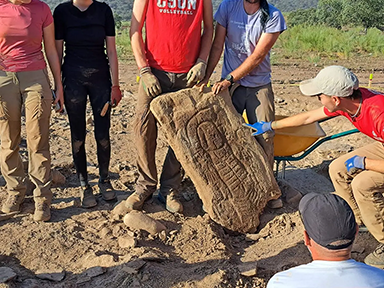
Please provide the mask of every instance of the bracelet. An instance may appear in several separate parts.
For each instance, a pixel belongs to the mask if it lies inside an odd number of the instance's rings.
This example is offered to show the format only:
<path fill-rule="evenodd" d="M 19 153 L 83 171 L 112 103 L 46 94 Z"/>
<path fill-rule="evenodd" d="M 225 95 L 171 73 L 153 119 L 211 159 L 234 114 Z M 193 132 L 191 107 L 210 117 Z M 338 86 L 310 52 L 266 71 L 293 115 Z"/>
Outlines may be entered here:
<path fill-rule="evenodd" d="M 148 64 L 145 65 L 140 67 L 138 66 L 139 71 L 140 70 L 146 67 L 150 67 L 149 66 Z"/>
<path fill-rule="evenodd" d="M 139 74 L 140 72 L 140 75 L 150 72 L 151 72 L 151 68 L 148 66 L 141 68 Z"/>

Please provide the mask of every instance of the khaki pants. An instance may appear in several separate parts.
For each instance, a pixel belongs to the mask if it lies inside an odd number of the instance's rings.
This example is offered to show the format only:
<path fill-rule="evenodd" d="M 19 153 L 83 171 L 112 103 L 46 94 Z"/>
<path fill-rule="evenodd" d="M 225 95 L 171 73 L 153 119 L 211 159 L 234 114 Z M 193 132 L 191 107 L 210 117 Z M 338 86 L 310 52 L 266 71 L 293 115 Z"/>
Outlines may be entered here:
<path fill-rule="evenodd" d="M 51 180 L 51 172 L 50 168 L 51 161 L 49 147 L 49 127 L 52 98 L 49 82 L 46 69 L 34 71 L 20 72 L 15 73 L 11 72 L 0 71 L 0 118 L 1 150 L 0 155 L 1 171 L 6 181 L 8 193 L 18 195 L 24 196 L 26 191 L 25 178 L 22 161 L 19 152 L 19 146 L 21 139 L 21 115 L 22 105 L 25 104 L 25 116 L 27 139 L 28 156 L 29 160 L 28 171 L 30 179 L 36 186 L 34 193 L 35 202 L 51 201 L 52 195 L 50 190 Z"/>
<path fill-rule="evenodd" d="M 157 134 L 157 123 L 154 116 L 150 110 L 150 103 L 153 98 L 147 95 L 144 90 L 141 81 L 139 85 L 138 100 L 136 110 L 134 129 L 137 152 L 137 164 L 139 173 L 139 177 L 136 184 L 136 193 L 152 193 L 156 190 L 157 184 L 157 171 L 155 161 L 155 157 Z M 160 189 L 169 189 L 171 188 L 178 189 L 181 182 L 181 165 L 177 160 L 172 149 L 169 147 L 163 167 L 160 179 Z M 158 79 L 162 89 L 162 93 L 175 92 L 186 87 L 187 82 L 186 73 L 177 74 L 163 71 L 152 68 L 152 72 Z M 156 97 L 162 97 L 161 95 Z"/>
<path fill-rule="evenodd" d="M 356 219 L 359 224 L 364 223 L 370 232 L 379 242 L 384 243 L 384 174 L 382 173 L 366 170 L 360 172 L 352 175 L 348 173 L 344 162 L 355 155 L 362 156 L 372 159 L 384 160 L 384 148 L 382 143 L 376 142 L 349 153 L 338 158 L 331 163 L 329 169 L 329 173 L 335 189 L 335 193 L 347 201 L 355 213 Z"/>
<path fill-rule="evenodd" d="M 242 114 L 245 109 L 249 123 L 253 124 L 254 123 L 260 121 L 270 122 L 275 120 L 275 116 L 274 95 L 271 83 L 258 87 L 249 87 L 239 86 L 235 89 L 231 89 L 232 102 L 238 113 Z M 256 137 L 257 140 L 262 147 L 266 155 L 271 168 L 273 168 L 274 158 L 274 131 L 270 131 Z"/>

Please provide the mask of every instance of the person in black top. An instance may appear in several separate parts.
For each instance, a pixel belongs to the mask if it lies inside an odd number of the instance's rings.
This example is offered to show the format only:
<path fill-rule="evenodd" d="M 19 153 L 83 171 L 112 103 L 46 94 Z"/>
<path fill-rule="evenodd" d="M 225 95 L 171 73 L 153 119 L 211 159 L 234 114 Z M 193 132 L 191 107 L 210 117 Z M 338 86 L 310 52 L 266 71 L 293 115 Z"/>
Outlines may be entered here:
<path fill-rule="evenodd" d="M 65 42 L 65 55 L 62 67 L 62 74 L 64 90 L 64 102 L 69 118 L 71 133 L 73 158 L 81 186 L 81 203 L 83 207 L 88 208 L 97 205 L 96 199 L 88 182 L 85 147 L 86 129 L 86 104 L 88 95 L 92 108 L 95 126 L 94 131 L 97 146 L 97 154 L 99 166 L 99 190 L 105 200 L 115 200 L 116 195 L 109 178 L 109 168 L 111 149 L 109 132 L 110 126 L 110 107 L 104 117 L 102 111 L 106 103 L 110 103 L 112 107 L 118 105 L 121 99 L 121 92 L 119 87 L 118 70 L 118 63 L 115 42 L 115 25 L 112 11 L 108 5 L 94 0 L 74 0 L 57 5 L 54 12 L 56 46 L 61 60 L 63 56 L 63 47 Z"/>

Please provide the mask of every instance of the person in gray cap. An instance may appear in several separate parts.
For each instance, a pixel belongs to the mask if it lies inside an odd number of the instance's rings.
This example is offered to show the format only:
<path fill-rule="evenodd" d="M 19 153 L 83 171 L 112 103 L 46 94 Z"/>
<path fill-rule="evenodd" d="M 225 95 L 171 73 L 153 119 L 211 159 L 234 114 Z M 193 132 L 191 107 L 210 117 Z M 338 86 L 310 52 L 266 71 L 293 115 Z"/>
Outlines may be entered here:
<path fill-rule="evenodd" d="M 355 219 L 353 211 L 346 201 L 336 194 L 325 194 L 311 193 L 304 196 L 300 202 L 299 209 L 304 227 L 304 242 L 311 254 L 313 261 L 308 264 L 304 264 L 278 273 L 272 277 L 268 283 L 267 288 L 298 288 L 302 287 L 309 288 L 325 287 L 330 288 L 348 288 L 352 287 L 357 288 L 373 288 L 384 287 L 384 271 L 380 269 L 361 263 L 351 259 L 351 251 L 353 242 L 358 231 L 358 226 Z"/>
<path fill-rule="evenodd" d="M 335 189 L 335 193 L 345 199 L 352 209 L 359 225 L 365 224 L 369 231 L 380 243 L 376 250 L 365 258 L 365 263 L 384 269 L 384 145 L 384 97 L 382 93 L 359 87 L 358 78 L 347 68 L 340 66 L 328 66 L 320 71 L 315 78 L 304 81 L 300 84 L 300 89 L 303 94 L 309 96 L 317 96 L 323 106 L 317 109 L 279 120 L 270 122 L 258 122 L 248 126 L 257 131 L 252 135 L 259 135 L 269 131 L 289 127 L 295 127 L 311 123 L 328 118 L 341 115 L 345 117 L 361 132 L 372 138 L 375 142 L 355 150 L 338 158 L 332 162 L 329 168 L 329 173 Z"/>

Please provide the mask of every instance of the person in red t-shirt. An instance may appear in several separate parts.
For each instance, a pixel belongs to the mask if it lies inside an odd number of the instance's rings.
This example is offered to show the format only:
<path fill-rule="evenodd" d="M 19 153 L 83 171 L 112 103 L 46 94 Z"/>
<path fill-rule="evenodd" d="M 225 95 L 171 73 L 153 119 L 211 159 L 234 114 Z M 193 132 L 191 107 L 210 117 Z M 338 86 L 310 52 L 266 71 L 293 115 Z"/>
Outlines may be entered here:
<path fill-rule="evenodd" d="M 21 110 L 24 103 L 28 154 L 28 176 L 35 185 L 34 194 L 35 207 L 34 216 L 34 221 L 48 221 L 50 217 L 50 209 L 52 194 L 50 190 L 51 180 L 51 161 L 49 147 L 49 125 L 51 112 L 52 94 L 42 48 L 43 41 L 46 56 L 54 78 L 57 99 L 54 104 L 60 103 L 58 111 L 63 110 L 63 90 L 59 60 L 55 46 L 53 18 L 48 5 L 38 0 L 0 0 L 0 99 L 1 171 L 7 183 L 8 197 L 2 205 L 2 213 L 16 213 L 20 211 L 20 206 L 24 199 L 26 190 L 25 176 L 21 158 L 19 154 L 19 145 L 21 138 Z"/>
<path fill-rule="evenodd" d="M 377 141 L 338 158 L 332 162 L 329 168 L 330 177 L 335 188 L 335 193 L 344 198 L 352 208 L 355 214 L 357 221 L 360 225 L 364 223 L 373 236 L 381 243 L 374 252 L 366 257 L 364 263 L 384 269 L 384 146 L 384 94 L 359 87 L 358 78 L 349 70 L 341 66 L 328 66 L 320 71 L 315 78 L 301 82 L 300 89 L 303 94 L 309 96 L 317 96 L 324 106 L 317 109 L 279 120 L 270 122 L 260 122 L 246 125 L 255 130 L 255 135 L 259 135 L 267 131 L 291 127 L 296 127 L 340 115 L 346 116 L 358 130 Z"/>
<path fill-rule="evenodd" d="M 140 210 L 146 199 L 150 198 L 155 191 L 158 183 L 155 156 L 157 132 L 156 120 L 149 109 L 150 103 L 154 97 L 159 97 L 160 93 L 174 92 L 187 87 L 191 87 L 203 78 L 205 74 L 206 64 L 211 45 L 213 33 L 213 16 L 211 0 L 190 0 L 180 1 L 158 0 L 134 0 L 130 32 L 132 47 L 141 78 L 139 88 L 134 131 L 135 135 L 138 158 L 137 163 L 139 174 L 134 193 L 123 203 L 121 213 L 132 210 Z M 181 213 L 184 209 L 178 198 L 178 190 L 181 180 L 181 166 L 174 154 L 173 150 L 169 148 L 163 167 L 162 174 L 160 178 L 160 190 L 159 197 L 160 201 L 165 202 L 167 210 L 174 213 Z M 145 41 L 142 32 L 145 23 Z"/>

